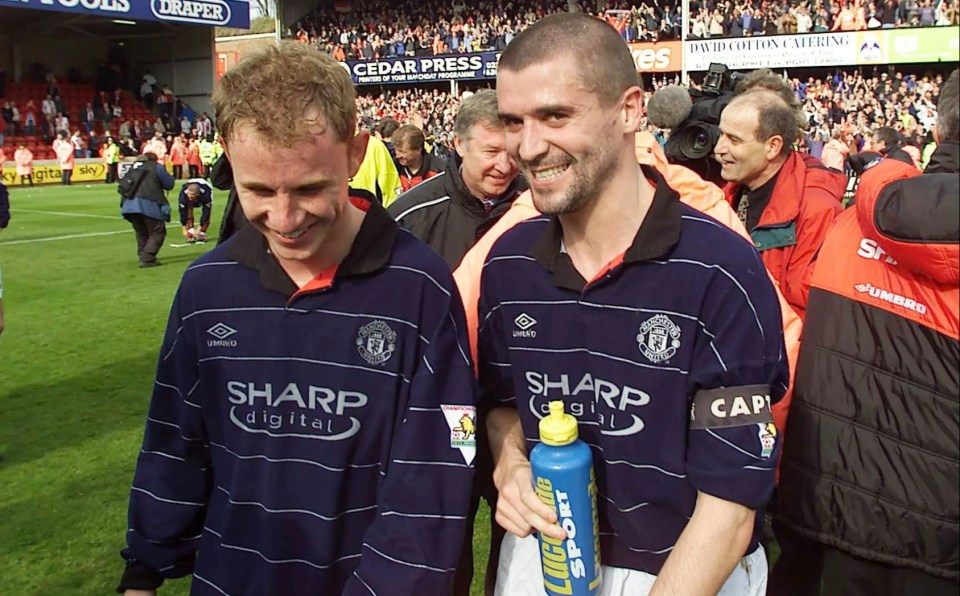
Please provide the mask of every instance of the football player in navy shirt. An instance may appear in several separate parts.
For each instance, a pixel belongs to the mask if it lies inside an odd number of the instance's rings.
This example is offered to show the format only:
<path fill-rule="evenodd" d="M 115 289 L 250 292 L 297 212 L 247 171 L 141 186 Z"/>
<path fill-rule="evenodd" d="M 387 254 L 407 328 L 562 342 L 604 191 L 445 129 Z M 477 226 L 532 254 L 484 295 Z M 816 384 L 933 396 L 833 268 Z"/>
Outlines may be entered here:
<path fill-rule="evenodd" d="M 395 223 L 371 194 L 349 190 L 347 183 L 362 161 L 367 137 L 355 129 L 355 92 L 348 73 L 330 57 L 290 41 L 249 56 L 223 76 L 214 95 L 218 127 L 232 166 L 238 199 L 249 224 L 187 268 L 175 298 L 161 350 L 146 428 L 131 491 L 124 574 L 118 591 L 152 595 L 164 579 L 192 575 L 192 595 L 447 594 L 460 554 L 471 492 L 476 441 L 475 381 L 461 302 L 445 261 Z"/>
<path fill-rule="evenodd" d="M 481 398 L 495 463 L 494 482 L 501 493 L 496 518 L 506 530 L 497 582 L 498 594 L 521 596 L 544 593 L 535 531 L 556 539 L 574 539 L 557 522 L 557 515 L 534 494 L 528 454 L 538 440 L 537 426 L 550 400 L 564 400 L 567 411 L 578 417 L 580 437 L 593 448 L 605 595 L 674 594 L 678 595 L 765 594 L 766 558 L 758 542 L 764 506 L 772 494 L 779 441 L 769 408 L 787 389 L 788 378 L 779 306 L 774 289 L 754 246 L 718 222 L 685 205 L 654 169 L 637 164 L 633 138 L 643 115 L 643 96 L 629 49 L 610 25 L 584 14 L 564 13 L 547 17 L 518 35 L 505 50 L 498 65 L 497 94 L 508 149 L 530 184 L 534 205 L 544 215 L 518 224 L 499 239 L 488 256 L 482 277 L 479 310 L 479 370 Z M 589 61 L 579 50 L 591 47 Z"/>

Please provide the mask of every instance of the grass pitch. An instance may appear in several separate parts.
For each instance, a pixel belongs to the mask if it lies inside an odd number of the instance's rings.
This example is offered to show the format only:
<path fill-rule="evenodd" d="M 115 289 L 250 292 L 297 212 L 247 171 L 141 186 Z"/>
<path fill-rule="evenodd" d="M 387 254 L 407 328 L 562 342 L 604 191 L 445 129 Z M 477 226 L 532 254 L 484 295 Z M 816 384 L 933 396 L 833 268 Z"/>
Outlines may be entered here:
<path fill-rule="evenodd" d="M 150 397 L 157 354 L 172 299 L 183 270 L 204 251 L 213 248 L 227 193 L 217 192 L 208 244 L 173 248 L 170 243 L 183 243 L 176 217 L 169 228 L 166 244 L 159 254 L 160 267 L 139 269 L 133 230 L 119 215 L 119 196 L 112 184 L 10 188 L 11 223 L 0 235 L 0 248 L 6 329 L 0 339 L 0 595 L 112 594 L 123 568 L 119 553 L 124 544 L 127 500 Z M 483 569 L 488 543 L 488 512 L 482 507 L 477 522 L 475 538 L 476 568 Z M 188 594 L 189 579 L 166 582 L 159 592 L 163 595 Z M 483 594 L 477 577 L 472 594 Z"/>

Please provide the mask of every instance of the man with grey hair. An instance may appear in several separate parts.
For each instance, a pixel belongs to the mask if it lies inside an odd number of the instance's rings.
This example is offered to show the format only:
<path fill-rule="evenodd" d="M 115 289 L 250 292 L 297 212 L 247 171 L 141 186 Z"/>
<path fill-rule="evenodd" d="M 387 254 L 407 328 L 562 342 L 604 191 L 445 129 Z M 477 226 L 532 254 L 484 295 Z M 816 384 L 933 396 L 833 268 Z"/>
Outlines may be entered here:
<path fill-rule="evenodd" d="M 496 91 L 482 90 L 463 100 L 454 125 L 454 146 L 456 151 L 444 172 L 422 182 L 397 198 L 388 208 L 388 212 L 402 225 L 440 254 L 453 271 L 472 245 L 494 224 L 526 187 L 516 163 L 506 152 L 503 129 L 498 115 Z"/>
<path fill-rule="evenodd" d="M 796 107 L 786 101 L 784 94 L 765 84 L 759 84 L 737 95 L 723 111 L 719 125 L 720 137 L 714 149 L 714 157 L 721 165 L 721 177 L 728 182 L 723 191 L 750 234 L 767 268 L 775 278 L 788 302 L 802 318 L 804 314 L 810 277 L 819 247 L 832 221 L 842 210 L 840 201 L 846 188 L 846 175 L 829 169 L 820 161 L 791 148 L 799 138 L 800 130 Z"/>

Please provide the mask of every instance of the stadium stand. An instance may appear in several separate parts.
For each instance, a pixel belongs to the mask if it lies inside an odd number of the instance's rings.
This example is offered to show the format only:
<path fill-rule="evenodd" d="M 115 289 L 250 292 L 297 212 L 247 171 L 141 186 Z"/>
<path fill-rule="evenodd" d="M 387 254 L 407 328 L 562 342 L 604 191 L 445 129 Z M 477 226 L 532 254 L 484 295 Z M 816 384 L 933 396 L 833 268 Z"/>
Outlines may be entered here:
<path fill-rule="evenodd" d="M 690 0 L 690 15 L 688 38 L 696 39 L 840 31 L 957 25 L 960 20 L 960 0 L 839 0 L 833 3 L 828 0 L 763 2 L 752 0 L 723 1 L 707 0 Z"/>

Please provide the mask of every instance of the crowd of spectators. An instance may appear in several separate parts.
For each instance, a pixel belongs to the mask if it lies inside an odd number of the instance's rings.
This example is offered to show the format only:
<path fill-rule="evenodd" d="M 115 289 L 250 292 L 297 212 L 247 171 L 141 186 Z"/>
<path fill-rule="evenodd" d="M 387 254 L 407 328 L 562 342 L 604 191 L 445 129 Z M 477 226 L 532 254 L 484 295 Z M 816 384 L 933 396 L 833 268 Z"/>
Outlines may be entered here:
<path fill-rule="evenodd" d="M 690 0 L 690 16 L 688 37 L 697 39 L 837 31 L 852 31 L 884 28 L 950 26 L 960 23 L 960 0 L 721 0 Z"/>
<path fill-rule="evenodd" d="M 546 14 L 574 10 L 589 12 L 610 22 L 628 42 L 679 39 L 681 27 L 680 3 L 676 0 L 647 0 L 643 2 L 616 0 L 598 3 L 567 0 L 486 0 L 468 3 L 462 0 L 374 0 L 355 4 L 350 12 L 338 12 L 331 7 L 321 7 L 299 21 L 289 32 L 297 39 L 332 54 L 337 60 L 491 51 L 501 51 L 517 33 Z"/>
<path fill-rule="evenodd" d="M 917 154 L 932 141 L 932 129 L 937 117 L 936 107 L 944 80 L 943 74 L 905 75 L 899 72 L 890 73 L 886 71 L 870 74 L 857 71 L 846 72 L 842 71 L 826 78 L 793 78 L 792 83 L 801 101 L 804 114 L 811 127 L 803 139 L 804 148 L 817 157 L 821 156 L 824 146 L 834 140 L 839 141 L 851 153 L 869 149 L 873 143 L 875 133 L 882 128 L 892 129 L 898 133 L 901 144 Z"/>
<path fill-rule="evenodd" d="M 826 77 L 792 77 L 791 81 L 800 101 L 809 129 L 801 141 L 801 149 L 820 157 L 824 146 L 832 139 L 836 139 L 854 153 L 869 148 L 875 131 L 887 127 L 896 130 L 901 136 L 904 145 L 921 149 L 931 141 L 931 128 L 936 119 L 936 105 L 944 78 L 942 74 L 915 75 L 878 69 L 874 74 L 860 71 L 837 71 Z M 436 153 L 445 158 L 453 151 L 453 122 L 461 99 L 443 90 L 406 89 L 388 90 L 379 93 L 361 94 L 358 98 L 358 112 L 363 126 L 376 133 L 381 122 L 391 120 L 399 124 L 413 124 L 422 130 Z M 654 78 L 648 89 L 653 93 L 664 85 L 677 83 L 674 77 Z M 645 123 L 643 127 L 664 139 L 670 134 Z"/>
<path fill-rule="evenodd" d="M 379 132 L 381 123 L 392 120 L 400 125 L 409 124 L 416 126 L 423 132 L 434 153 L 445 158 L 453 152 L 453 124 L 459 108 L 460 98 L 443 90 L 405 89 L 393 91 L 388 90 L 378 94 L 362 94 L 358 96 L 358 116 L 363 126 L 372 131 Z"/>
<path fill-rule="evenodd" d="M 35 137 L 48 146 L 63 132 L 74 144 L 76 157 L 96 156 L 108 136 L 113 137 L 124 150 L 139 151 L 143 142 L 152 138 L 156 132 L 167 135 L 199 133 L 201 123 L 206 125 L 204 136 L 212 135 L 212 127 L 206 114 L 201 117 L 177 98 L 171 86 L 161 83 L 149 72 L 143 74 L 139 88 L 127 89 L 117 86 L 122 79 L 117 69 L 107 62 L 98 68 L 94 85 L 73 82 L 64 87 L 55 73 L 40 66 L 35 66 L 26 96 L 19 94 L 20 102 L 4 97 L 7 90 L 6 80 L 0 90 L 0 144 L 2 148 L 7 137 Z"/>

